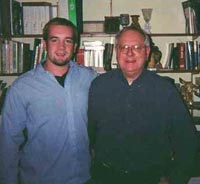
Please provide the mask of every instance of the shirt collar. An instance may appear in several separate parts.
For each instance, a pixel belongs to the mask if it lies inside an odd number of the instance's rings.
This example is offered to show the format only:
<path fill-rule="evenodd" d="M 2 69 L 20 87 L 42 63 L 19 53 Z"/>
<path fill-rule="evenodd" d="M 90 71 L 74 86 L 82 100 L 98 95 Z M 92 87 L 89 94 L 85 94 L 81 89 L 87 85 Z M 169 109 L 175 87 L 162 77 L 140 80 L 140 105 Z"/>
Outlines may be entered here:
<path fill-rule="evenodd" d="M 44 73 L 48 72 L 44 69 L 43 65 L 45 61 L 46 60 L 42 60 L 41 63 L 39 63 L 36 67 L 36 72 L 46 72 Z M 70 69 L 74 67 L 75 66 L 75 62 L 72 60 L 70 60 L 69 63 Z"/>
<path fill-rule="evenodd" d="M 145 69 L 144 69 L 138 78 L 135 80 L 133 82 L 130 86 L 134 85 L 135 87 L 135 85 L 140 86 L 142 86 L 144 78 L 147 74 L 148 71 Z M 120 70 L 122 69 L 116 69 L 118 70 L 117 74 L 118 73 L 120 78 L 122 79 L 120 80 L 126 81 L 127 85 L 128 83 L 125 77 L 124 76 L 122 71 Z"/>

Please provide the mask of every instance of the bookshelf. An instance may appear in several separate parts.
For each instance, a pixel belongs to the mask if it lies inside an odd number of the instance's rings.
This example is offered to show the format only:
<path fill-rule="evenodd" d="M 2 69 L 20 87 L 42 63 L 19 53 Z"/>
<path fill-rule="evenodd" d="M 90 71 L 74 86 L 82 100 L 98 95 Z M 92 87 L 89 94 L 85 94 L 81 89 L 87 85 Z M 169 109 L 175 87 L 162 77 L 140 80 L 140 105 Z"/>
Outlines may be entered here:
<path fill-rule="evenodd" d="M 6 12 L 5 16 L 0 16 L 2 25 L 7 28 L 0 31 L 0 57 L 1 63 L 0 76 L 17 76 L 25 72 L 30 69 L 32 65 L 31 65 L 30 61 L 34 61 L 33 56 L 34 58 L 34 43 L 37 38 L 42 39 L 42 29 L 45 23 L 50 19 L 58 15 L 58 1 L 46 0 L 45 1 L 37 0 L 31 1 L 33 0 L 2 0 L 1 3 L 6 3 L 5 6 L 0 7 L 0 14 L 4 8 L 3 13 Z M 31 18 L 28 22 L 30 26 L 28 26 L 25 20 L 28 16 L 25 12 L 25 9 L 27 9 L 26 12 L 30 12 L 30 18 Z M 14 15 L 14 11 L 18 13 L 16 24 L 12 21 L 16 16 Z M 14 2 L 21 7 L 17 11 L 13 6 Z M 13 28 L 19 29 L 20 31 L 17 30 L 13 31 Z M 16 64 L 13 64 L 13 61 L 16 61 Z M 7 24 L 7 22 L 8 21 L 11 23 Z M 35 27 L 30 27 L 32 25 Z"/>
<path fill-rule="evenodd" d="M 34 56 L 33 55 L 34 43 L 37 38 L 42 39 L 42 33 L 41 35 L 42 27 L 38 27 L 33 33 L 34 28 L 30 28 L 31 32 L 25 32 L 25 26 L 24 22 L 28 15 L 24 14 L 22 7 L 24 6 L 29 7 L 28 12 L 30 12 L 31 19 L 29 20 L 30 24 L 34 25 L 38 22 L 39 25 L 42 24 L 41 19 L 43 22 L 42 28 L 51 17 L 57 16 L 58 12 L 58 0 L 45 0 L 45 2 L 40 0 L 24 0 L 1 0 L 0 5 L 0 51 L 0 111 L 2 106 L 5 95 L 8 88 L 18 76 L 32 68 L 30 64 L 33 60 Z M 35 16 L 38 14 L 40 16 Z M 34 23 L 31 21 L 35 21 Z"/>
<path fill-rule="evenodd" d="M 177 41 L 181 41 L 199 39 L 200 34 L 188 34 L 184 33 L 184 19 L 182 9 L 180 6 L 180 0 L 167 0 L 169 1 L 157 0 L 153 1 L 147 0 L 134 1 L 126 0 L 123 1 L 119 0 L 113 0 L 111 8 L 110 5 L 110 1 L 104 0 L 83 0 L 83 18 L 85 21 L 90 20 L 99 20 L 103 21 L 105 15 L 119 15 L 120 13 L 139 14 L 140 16 L 140 25 L 143 26 L 143 21 L 140 10 L 141 6 L 148 7 L 153 7 L 153 11 L 151 23 L 152 27 L 152 31 L 151 35 L 155 42 L 161 49 L 165 56 L 165 43 Z M 157 72 L 161 75 L 169 76 L 173 78 L 178 82 L 178 78 L 182 77 L 187 80 L 194 80 L 194 77 L 199 75 L 198 71 L 171 71 L 163 70 Z M 115 34 L 95 33 L 83 33 L 81 36 L 81 41 L 88 40 L 101 40 L 105 43 L 107 42 L 111 42 L 115 36 Z M 17 40 L 22 40 L 27 42 L 31 44 L 31 47 L 33 47 L 34 38 L 40 38 L 43 36 L 40 34 L 28 34 L 24 35 L 14 35 L 10 37 L 10 39 Z M 16 78 L 19 74 L 1 74 L 0 79 L 6 80 L 9 86 Z M 33 2 L 36 0 L 18 0 L 21 2 Z M 58 1 L 56 0 L 47 0 L 55 5 Z M 66 17 L 65 12 L 67 11 L 63 11 L 64 13 L 59 15 Z M 115 53 L 113 56 L 113 64 L 115 61 Z M 4 39 L 4 37 L 0 35 L 0 39 Z M 60 5 L 62 1 L 63 0 L 59 0 Z M 97 11 L 97 6 L 100 11 Z M 59 7 L 60 10 L 63 7 Z"/>
<path fill-rule="evenodd" d="M 136 2 L 131 2 L 127 0 L 122 4 L 120 0 L 116 0 L 111 3 L 105 0 L 100 2 L 96 0 L 93 1 L 85 0 L 83 2 L 83 21 L 90 20 L 94 22 L 98 20 L 103 21 L 105 16 L 115 16 L 121 13 L 127 13 L 130 15 L 135 14 L 139 14 L 139 22 L 142 28 L 144 24 L 144 22 L 141 11 L 142 7 L 153 7 L 152 17 L 150 22 L 152 27 L 152 32 L 150 35 L 155 43 L 161 50 L 163 54 L 162 59 L 163 59 L 166 53 L 166 47 L 165 43 L 180 41 L 186 41 L 190 40 L 199 39 L 199 34 L 191 34 L 185 33 L 185 21 L 181 1 L 175 0 L 169 0 L 168 2 L 164 2 L 161 0 L 157 0 L 157 2 L 146 1 L 142 0 L 140 3 Z M 81 41 L 90 40 L 100 40 L 105 43 L 109 43 L 114 40 L 115 34 L 108 34 L 100 32 L 89 32 L 81 34 Z M 12 35 L 11 38 L 13 40 L 22 40 L 31 44 L 30 48 L 34 48 L 33 47 L 34 38 L 40 38 L 43 36 L 40 34 L 28 34 L 24 35 Z M 67 16 L 60 10 L 63 8 L 67 9 L 68 8 L 63 6 L 63 0 L 45 0 L 45 2 L 52 3 L 53 6 L 58 6 L 59 16 Z M 165 75 L 170 75 L 173 73 L 186 73 L 189 71 L 175 71 L 171 72 L 165 71 L 158 71 Z M 38 0 L 17 0 L 22 3 L 25 2 L 43 2 Z M 112 58 L 113 67 L 116 67 L 115 57 L 115 53 L 113 53 L 113 60 Z M 97 13 L 94 9 L 97 7 L 101 8 L 101 11 Z M 176 8 L 172 9 L 171 6 L 172 2 Z M 86 6 L 90 3 L 90 9 Z M 2 35 L 0 35 L 0 39 L 4 39 Z M 12 73 L 7 75 L 13 75 Z"/>
<path fill-rule="evenodd" d="M 139 22 L 141 27 L 145 26 L 144 25 L 144 21 L 141 9 L 144 8 L 153 8 L 152 16 L 150 21 L 151 27 L 151 36 L 156 45 L 159 47 L 163 54 L 163 59 L 166 54 L 166 43 L 177 42 L 184 42 L 199 39 L 199 34 L 193 34 L 185 33 L 185 19 L 183 10 L 182 5 L 183 0 L 179 1 L 170 0 L 166 2 L 161 1 L 163 0 L 150 1 L 142 0 L 139 2 L 134 2 L 126 0 L 123 3 L 119 0 L 102 1 L 100 2 L 95 1 L 91 2 L 88 0 L 84 0 L 83 9 L 83 21 L 103 21 L 106 16 L 119 16 L 122 12 L 131 15 L 139 15 Z M 96 38 L 98 40 L 105 40 L 105 42 L 109 41 L 109 38 L 114 37 L 116 34 L 108 34 L 108 35 L 101 33 L 96 33 L 92 32 L 94 33 L 89 33 L 83 34 L 83 38 L 85 41 L 85 37 L 89 37 L 87 38 L 93 40 Z M 95 12 L 94 10 L 96 6 L 102 10 L 99 12 Z M 87 8 L 87 4 L 90 4 L 90 9 Z M 172 3 L 174 8 L 171 8 Z"/>

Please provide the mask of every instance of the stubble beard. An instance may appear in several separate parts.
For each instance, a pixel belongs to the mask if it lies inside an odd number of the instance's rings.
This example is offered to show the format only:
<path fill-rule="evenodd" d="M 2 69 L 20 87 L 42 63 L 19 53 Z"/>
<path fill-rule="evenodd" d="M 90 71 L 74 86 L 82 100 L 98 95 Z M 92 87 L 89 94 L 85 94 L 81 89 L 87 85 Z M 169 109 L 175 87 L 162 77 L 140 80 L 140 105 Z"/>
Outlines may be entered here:
<path fill-rule="evenodd" d="M 68 65 L 68 64 L 70 60 L 70 59 L 61 60 L 59 59 L 55 59 L 55 58 L 51 60 L 52 63 L 57 66 L 64 66 Z"/>

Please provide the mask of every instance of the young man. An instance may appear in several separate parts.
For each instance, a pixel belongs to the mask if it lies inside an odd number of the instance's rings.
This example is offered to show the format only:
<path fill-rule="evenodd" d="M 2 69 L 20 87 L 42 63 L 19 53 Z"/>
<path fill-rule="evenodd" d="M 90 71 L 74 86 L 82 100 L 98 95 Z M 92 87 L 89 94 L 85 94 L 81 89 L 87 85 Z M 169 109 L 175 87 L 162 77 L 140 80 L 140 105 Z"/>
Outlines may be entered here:
<path fill-rule="evenodd" d="M 198 142 L 195 128 L 187 108 L 174 84 L 162 77 L 145 69 L 144 67 L 150 52 L 150 43 L 148 37 L 143 30 L 133 27 L 125 27 L 116 37 L 116 57 L 120 68 L 99 76 L 93 81 L 90 89 L 88 113 L 89 117 L 89 126 L 90 144 L 94 158 L 94 163 L 92 167 L 93 177 L 94 182 L 100 184 L 109 184 L 113 183 L 118 184 L 124 183 L 125 184 L 157 184 L 161 181 L 166 181 L 171 184 L 185 184 L 188 179 L 194 163 L 198 147 Z"/>
<path fill-rule="evenodd" d="M 2 121 L 2 125 L 0 129 L 0 183 L 5 184 L 16 184 L 19 169 L 19 176 L 23 184 L 84 184 L 90 177 L 89 173 L 90 157 L 88 148 L 87 119 L 87 111 L 88 93 L 91 82 L 97 75 L 94 71 L 85 67 L 77 65 L 72 59 L 76 49 L 78 41 L 78 35 L 76 27 L 70 21 L 63 18 L 54 18 L 45 25 L 43 32 L 44 46 L 47 52 L 46 60 L 42 62 L 34 69 L 19 77 L 11 86 L 7 94 L 3 110 Z"/>

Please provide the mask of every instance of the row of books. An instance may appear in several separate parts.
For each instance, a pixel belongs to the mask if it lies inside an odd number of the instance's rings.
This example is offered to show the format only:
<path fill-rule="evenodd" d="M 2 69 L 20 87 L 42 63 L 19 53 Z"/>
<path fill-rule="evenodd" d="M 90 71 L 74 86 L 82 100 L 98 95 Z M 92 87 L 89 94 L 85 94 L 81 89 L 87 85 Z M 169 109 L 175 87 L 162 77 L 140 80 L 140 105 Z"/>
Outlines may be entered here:
<path fill-rule="evenodd" d="M 3 74 L 20 74 L 25 72 L 29 70 L 33 67 L 32 62 L 33 51 L 30 48 L 30 44 L 16 41 L 10 40 L 0 40 L 0 73 Z"/>
<path fill-rule="evenodd" d="M 53 6 L 51 3 L 45 2 L 20 2 L 16 0 L 0 0 L 0 35 L 7 37 L 18 35 L 31 34 L 41 34 L 44 26 L 50 19 L 57 16 L 57 6 Z"/>
<path fill-rule="evenodd" d="M 44 60 L 46 57 L 46 51 L 44 49 L 42 39 L 38 38 L 35 38 L 34 41 L 33 51 L 31 61 L 32 59 L 31 64 L 31 68 L 35 68 L 37 64 L 38 64 L 42 61 L 40 60 Z"/>
<path fill-rule="evenodd" d="M 185 18 L 185 32 L 188 33 L 194 34 L 196 33 L 200 33 L 200 1 L 198 0 L 187 0 L 182 2 L 183 11 Z"/>
<path fill-rule="evenodd" d="M 56 6 L 52 6 L 52 4 L 48 2 L 22 2 L 23 20 L 23 21 L 24 34 L 42 34 L 42 30 L 44 26 L 51 18 L 56 17 L 57 17 L 57 11 Z"/>
<path fill-rule="evenodd" d="M 23 22 L 22 24 L 23 19 L 21 5 L 18 1 L 14 0 L 1 0 L 0 3 L 0 35 L 2 35 L 6 37 L 12 35 L 19 35 L 23 34 Z"/>
<path fill-rule="evenodd" d="M 108 43 L 104 43 L 100 41 L 84 41 L 83 44 L 83 48 L 80 48 L 77 53 L 76 58 L 77 63 L 88 67 L 101 68 L 102 68 L 107 71 L 112 69 L 112 60 L 114 44 Z"/>
<path fill-rule="evenodd" d="M 83 42 L 84 50 L 84 65 L 86 66 L 103 67 L 103 53 L 105 48 L 103 43 L 100 41 L 85 41 Z"/>
<path fill-rule="evenodd" d="M 196 40 L 194 41 L 190 41 L 174 43 L 169 43 L 165 46 L 167 46 L 166 55 L 162 63 L 162 65 L 164 69 L 183 70 L 199 70 L 200 68 L 200 42 Z"/>

